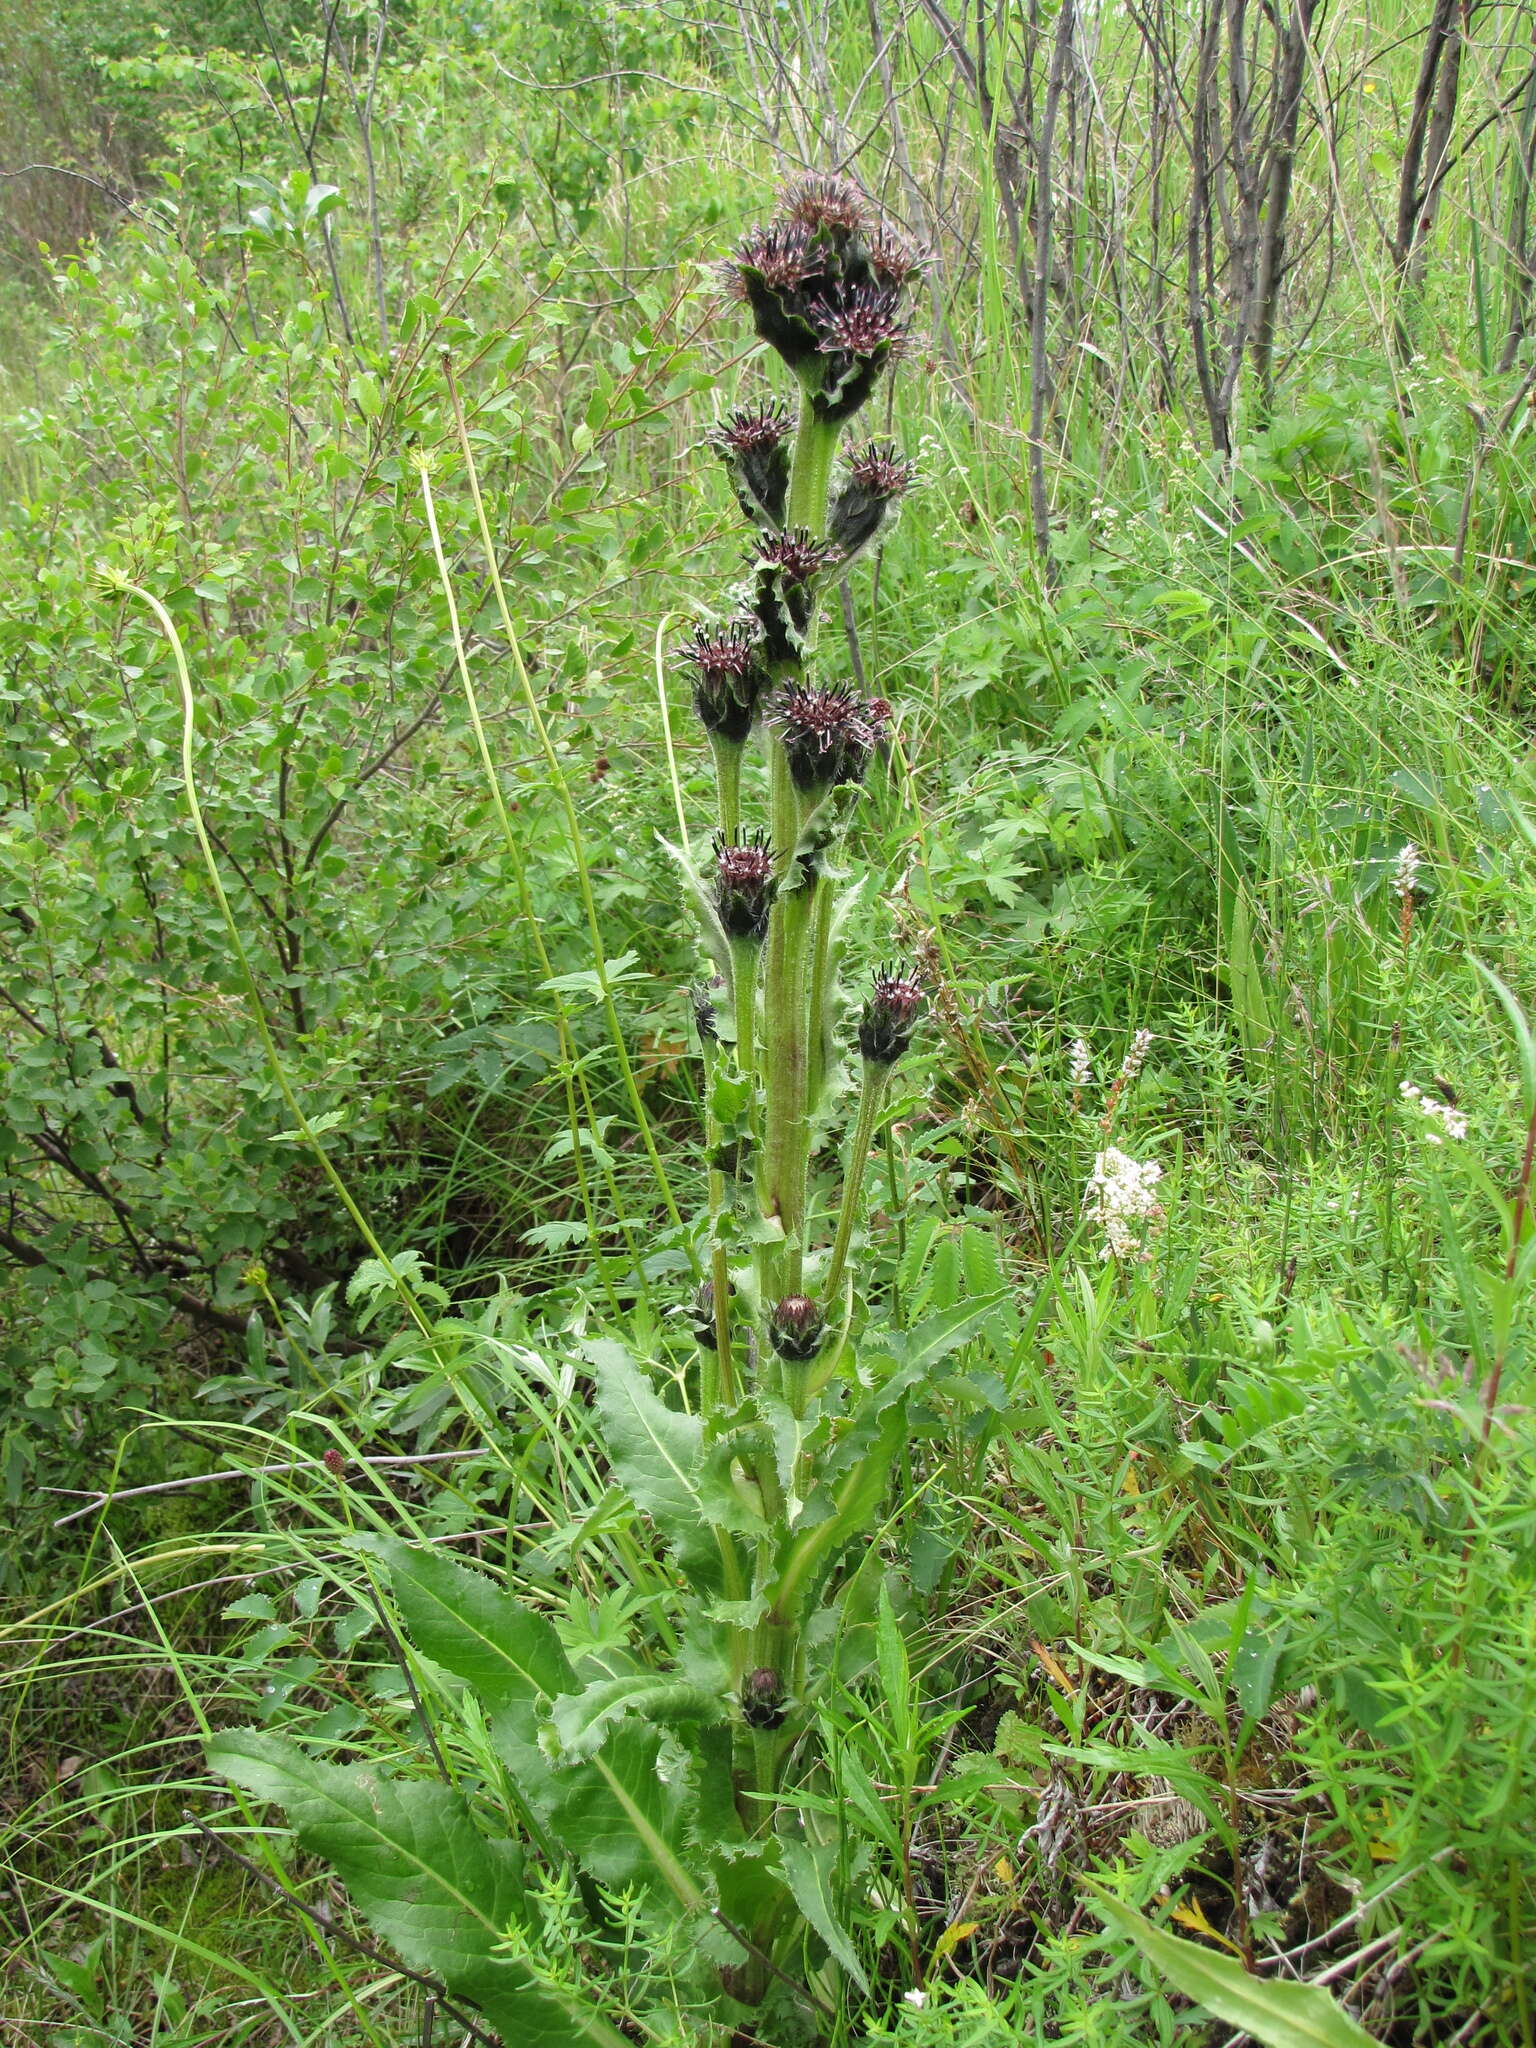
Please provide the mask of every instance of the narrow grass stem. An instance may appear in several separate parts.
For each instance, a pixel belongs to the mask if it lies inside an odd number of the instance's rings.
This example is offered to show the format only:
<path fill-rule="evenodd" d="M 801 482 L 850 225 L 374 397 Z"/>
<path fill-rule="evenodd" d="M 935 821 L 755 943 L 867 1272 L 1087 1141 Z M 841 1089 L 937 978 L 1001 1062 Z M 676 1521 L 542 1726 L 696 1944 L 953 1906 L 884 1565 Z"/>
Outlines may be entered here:
<path fill-rule="evenodd" d="M 522 851 L 507 811 L 498 773 L 490 749 L 468 663 L 454 591 L 441 540 L 429 478 L 424 468 L 421 477 L 425 512 L 440 583 L 446 601 L 456 664 L 486 783 L 515 878 L 521 910 L 545 983 L 554 980 L 554 970 L 533 904 Z M 552 1001 L 563 1074 L 573 1170 L 587 1230 L 587 1241 L 611 1307 L 618 1313 L 617 1298 L 599 1237 L 596 1215 L 583 1156 L 582 1113 L 589 1128 L 595 1128 L 595 1111 L 580 1067 L 563 996 L 556 989 Z M 624 1206 L 611 1166 L 605 1174 L 610 1199 L 633 1266 L 639 1267 L 638 1252 L 624 1217 Z M 579 1112 L 576 1097 L 578 1082 L 583 1100 Z"/>
<path fill-rule="evenodd" d="M 457 435 L 497 609 L 527 711 L 544 759 L 551 786 L 563 810 L 605 1019 L 634 1122 L 670 1222 L 679 1235 L 684 1235 L 682 1218 L 643 1103 L 612 992 L 581 826 L 568 780 L 552 742 L 528 672 L 510 610 L 490 529 L 456 380 L 446 353 L 442 365 L 454 413 Z M 686 1251 L 697 1276 L 699 1270 L 697 1253 L 689 1243 Z M 418 462 L 426 489 L 425 461 Z"/>

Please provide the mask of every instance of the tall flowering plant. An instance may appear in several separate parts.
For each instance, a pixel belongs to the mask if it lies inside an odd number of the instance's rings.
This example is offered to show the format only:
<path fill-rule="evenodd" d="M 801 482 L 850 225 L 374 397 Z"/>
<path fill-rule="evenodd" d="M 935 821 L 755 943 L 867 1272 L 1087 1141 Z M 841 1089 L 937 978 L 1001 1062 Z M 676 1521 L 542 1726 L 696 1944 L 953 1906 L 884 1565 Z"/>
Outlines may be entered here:
<path fill-rule="evenodd" d="M 679 655 L 714 762 L 718 809 L 703 858 L 679 848 L 710 966 L 694 998 L 705 1077 L 708 1206 L 695 1231 L 703 1280 L 691 1308 L 692 1368 L 666 1377 L 614 1335 L 585 1342 L 603 1464 L 638 1512 L 633 1611 L 663 1618 L 620 1653 L 575 1642 L 544 1612 L 435 1550 L 376 1535 L 362 1544 L 385 1567 L 412 1652 L 458 1686 L 473 1768 L 433 1737 L 436 1781 L 401 1759 L 391 1771 L 320 1762 L 271 1734 L 236 1730 L 215 1740 L 213 1760 L 243 1788 L 284 1804 L 303 1845 L 328 1858 L 405 1961 L 475 2007 L 510 2041 L 625 2040 L 593 1980 L 540 1936 L 539 1887 L 568 1880 L 593 1943 L 622 1907 L 682 1926 L 725 2011 L 791 1991 L 801 2032 L 845 1981 L 868 1985 L 833 1898 L 834 1835 L 818 1831 L 817 1705 L 884 1570 L 872 1538 L 914 1390 L 994 1304 L 989 1299 L 907 1333 L 861 1330 L 856 1248 L 867 1160 L 924 1002 L 914 974 L 884 967 L 845 1018 L 837 971 L 850 904 L 839 848 L 891 713 L 819 673 L 816 630 L 826 583 L 886 530 L 913 470 L 892 444 L 845 440 L 903 347 L 916 255 L 842 180 L 812 176 L 790 188 L 777 219 L 747 235 L 725 268 L 731 292 L 790 374 L 797 397 L 727 411 L 710 438 L 753 534 L 735 611 L 698 627 Z"/>

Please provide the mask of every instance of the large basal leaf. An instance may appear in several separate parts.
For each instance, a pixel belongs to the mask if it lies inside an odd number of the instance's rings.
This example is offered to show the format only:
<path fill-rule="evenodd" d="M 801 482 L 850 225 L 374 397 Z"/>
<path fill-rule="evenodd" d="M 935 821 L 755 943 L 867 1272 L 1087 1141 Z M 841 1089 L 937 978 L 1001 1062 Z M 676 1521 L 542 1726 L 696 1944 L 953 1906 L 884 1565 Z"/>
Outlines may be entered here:
<path fill-rule="evenodd" d="M 544 1735 L 543 1748 L 557 1766 L 591 1757 L 603 1743 L 610 1730 L 625 1718 L 636 1715 L 658 1726 L 718 1723 L 725 1718 L 725 1703 L 720 1694 L 685 1679 L 640 1672 L 600 1681 L 555 1701 Z"/>
<path fill-rule="evenodd" d="M 208 1749 L 212 1766 L 256 1796 L 282 1807 L 302 1848 L 331 1863 L 360 1911 L 411 1968 L 437 1976 L 451 1993 L 473 2003 L 516 2048 L 561 2048 L 572 2041 L 624 2048 L 623 2037 L 600 2015 L 536 1987 L 523 1966 L 497 1951 L 504 1929 L 523 1920 L 522 1855 L 516 1844 L 482 1836 L 459 1793 L 436 1781 L 389 1779 L 365 1768 L 327 1764 L 309 1758 L 295 1745 L 269 1733 L 238 1729 L 215 1736 Z"/>
<path fill-rule="evenodd" d="M 1091 1880 L 1082 1879 L 1097 1913 L 1111 1930 L 1131 1939 L 1160 1973 L 1183 1995 L 1193 1999 L 1227 2026 L 1238 2027 L 1269 2048 L 1373 2048 L 1373 2038 L 1319 1985 L 1254 1978 L 1237 1961 L 1172 1935 Z"/>
<path fill-rule="evenodd" d="M 599 1881 L 612 1885 L 662 1886 L 671 1896 L 687 1903 L 698 1888 L 690 1880 L 680 1888 L 677 1874 L 695 1860 L 685 1847 L 691 1837 L 696 1803 L 693 1786 L 685 1774 L 661 1775 L 663 1731 L 642 1722 L 625 1722 L 612 1729 L 599 1753 L 580 1762 L 555 1766 L 541 1744 L 534 1710 L 526 1703 L 515 1703 L 493 1716 L 491 1742 L 538 1821 Z"/>
<path fill-rule="evenodd" d="M 387 1564 L 395 1596 L 412 1642 L 426 1656 L 469 1684 L 492 1711 L 518 1700 L 551 1699 L 575 1690 L 576 1678 L 552 1624 L 482 1573 L 468 1569 L 430 1546 L 414 1546 L 398 1539 L 371 1539 L 366 1547 Z"/>

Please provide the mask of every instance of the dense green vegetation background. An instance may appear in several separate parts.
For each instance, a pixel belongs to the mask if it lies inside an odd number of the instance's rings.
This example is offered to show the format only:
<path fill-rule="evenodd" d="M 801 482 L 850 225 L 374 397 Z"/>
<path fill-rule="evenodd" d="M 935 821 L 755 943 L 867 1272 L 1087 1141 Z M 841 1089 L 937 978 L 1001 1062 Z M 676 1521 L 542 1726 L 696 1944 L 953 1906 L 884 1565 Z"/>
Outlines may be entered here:
<path fill-rule="evenodd" d="M 931 337 L 896 386 L 891 425 L 926 473 L 878 567 L 855 572 L 840 664 L 895 706 L 897 738 L 860 828 L 884 943 L 928 959 L 936 992 L 923 1062 L 882 1164 L 880 1273 L 900 1315 L 951 1299 L 1003 1259 L 1019 1304 L 956 1379 L 892 1511 L 926 1723 L 893 1838 L 871 1823 L 858 1940 L 900 2040 L 1168 2041 L 1195 2025 L 1086 1921 L 1068 1873 L 1124 1861 L 1193 1939 L 1233 1940 L 1233 1861 L 1201 1829 L 1236 1812 L 1254 1922 L 1390 2041 L 1530 2042 L 1533 1887 L 1529 1289 L 1516 1189 L 1535 1077 L 1517 1011 L 1532 995 L 1529 348 L 1523 337 L 1531 18 L 1523 5 L 1470 9 L 1453 152 L 1420 271 L 1392 264 L 1391 226 L 1426 22 L 1396 5 L 1317 17 L 1271 378 L 1237 346 L 1227 432 L 1201 394 L 1196 300 L 1219 356 L 1242 280 L 1214 254 L 1182 270 L 1199 50 L 1193 19 L 1125 10 L 1080 17 L 1051 201 L 1037 177 L 1058 12 L 999 14 L 981 51 L 937 9 L 588 7 L 547 0 L 313 12 L 35 6 L 0 29 L 3 161 L 0 194 L 5 502 L 0 524 L 0 1419 L 8 1734 L 5 2016 L 54 2044 L 389 2040 L 421 2028 L 419 1994 L 308 1932 L 236 1868 L 205 1860 L 181 1810 L 206 1804 L 199 1726 L 257 1716 L 345 1739 L 400 1730 L 410 1706 L 377 1620 L 327 1548 L 346 1515 L 314 1454 L 454 1457 L 373 1472 L 378 1501 L 440 1539 L 537 1531 L 525 1578 L 602 1635 L 604 1500 L 561 1500 L 559 1459 L 480 1339 L 554 1361 L 574 1328 L 678 1308 L 682 1273 L 600 1007 L 561 795 L 519 709 L 455 451 L 443 355 L 462 386 L 520 625 L 582 831 L 644 1113 L 686 1203 L 697 1105 L 685 993 L 695 946 L 660 837 L 708 777 L 663 650 L 739 573 L 740 535 L 698 447 L 719 387 L 759 388 L 708 267 L 789 169 L 845 163 L 931 246 Z M 285 1108 L 189 827 L 167 649 L 111 571 L 159 594 L 186 640 L 198 694 L 200 792 L 288 1079 L 373 1228 L 462 1335 L 461 1375 L 425 1363 Z M 1080 1213 L 1108 1082 L 1138 1029 L 1154 1037 L 1113 1142 L 1162 1164 L 1165 1222 L 1145 1267 L 1104 1263 Z M 432 459 L 443 536 L 518 848 L 503 849 L 463 707 L 415 454 Z M 900 1775 L 850 1704 L 842 1798 Z M 618 1991 L 661 2027 L 669 1980 L 629 1959 Z M 1443 1145 L 1401 1083 L 1459 1103 L 1471 1132 Z M 1214 1738 L 1209 1686 L 1239 1702 L 1240 1754 Z M 1407 921 L 1391 880 L 1406 842 L 1424 858 Z M 926 1957 L 929 2006 L 899 1997 Z M 1098 1078 L 1074 1094 L 1074 1039 Z"/>

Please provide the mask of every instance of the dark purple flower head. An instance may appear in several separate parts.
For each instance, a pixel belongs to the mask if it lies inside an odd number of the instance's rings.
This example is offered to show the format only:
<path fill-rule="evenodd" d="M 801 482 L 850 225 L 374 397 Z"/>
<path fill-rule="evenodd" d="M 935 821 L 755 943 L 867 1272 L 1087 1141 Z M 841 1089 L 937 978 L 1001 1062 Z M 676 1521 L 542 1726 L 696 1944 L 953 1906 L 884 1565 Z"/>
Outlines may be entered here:
<path fill-rule="evenodd" d="M 909 1047 L 923 999 L 923 986 L 915 972 L 888 965 L 876 974 L 859 1024 L 858 1037 L 862 1058 L 879 1065 L 893 1065 Z"/>
<path fill-rule="evenodd" d="M 874 222 L 858 189 L 841 179 L 813 175 L 799 180 L 784 194 L 782 217 L 745 235 L 727 269 L 732 293 L 751 307 L 758 336 L 779 351 L 809 393 L 818 416 L 829 423 L 845 420 L 865 402 L 881 373 L 897 357 L 908 330 L 902 307 L 903 294 L 920 269 L 919 255 L 887 225 Z"/>
<path fill-rule="evenodd" d="M 901 289 L 923 273 L 926 259 L 918 248 L 886 224 L 882 224 L 867 244 L 867 255 L 872 270 L 881 284 Z"/>
<path fill-rule="evenodd" d="M 717 1329 L 714 1288 L 711 1281 L 705 1280 L 698 1286 L 688 1310 L 692 1335 L 700 1347 L 712 1351 L 717 1348 Z"/>
<path fill-rule="evenodd" d="M 807 227 L 797 222 L 788 221 L 753 227 L 739 244 L 732 261 L 738 273 L 752 276 L 773 292 L 791 292 L 822 272 L 823 265 L 813 246 L 812 235 Z"/>
<path fill-rule="evenodd" d="M 783 525 L 790 473 L 790 442 L 794 427 L 788 406 L 781 403 L 766 403 L 750 408 L 738 408 L 715 425 L 708 438 L 722 458 L 741 508 L 750 520 L 776 528 Z"/>
<path fill-rule="evenodd" d="M 901 293 L 896 287 L 873 284 L 860 284 L 819 300 L 809 309 L 819 352 L 825 360 L 820 386 L 811 396 L 818 417 L 828 421 L 845 421 L 865 403 L 883 370 L 899 356 L 909 331 L 901 310 Z"/>
<path fill-rule="evenodd" d="M 741 1684 L 741 1702 L 743 1718 L 749 1727 L 759 1730 L 771 1730 L 779 1727 L 785 1719 L 783 1685 L 778 1671 L 762 1666 L 748 1674 Z"/>
<path fill-rule="evenodd" d="M 822 354 L 866 355 L 887 347 L 906 333 L 898 292 L 892 286 L 862 285 L 836 299 L 823 302 L 812 309 L 812 319 L 818 333 Z"/>
<path fill-rule="evenodd" d="M 715 906 L 722 926 L 729 937 L 761 941 L 765 936 L 776 891 L 775 860 L 764 833 L 758 832 L 741 841 L 731 842 L 717 834 L 714 843 Z"/>
<path fill-rule="evenodd" d="M 773 709 L 772 722 L 782 739 L 793 782 L 808 794 L 824 794 L 833 787 L 861 782 L 884 725 L 884 707 L 862 701 L 842 685 L 829 688 L 794 686 L 784 691 Z"/>
<path fill-rule="evenodd" d="M 334 1477 L 341 1478 L 346 1472 L 346 1459 L 340 1449 L 330 1445 L 322 1454 L 322 1460 L 328 1472 Z"/>
<path fill-rule="evenodd" d="M 752 610 L 762 629 L 765 659 L 771 664 L 799 662 L 814 606 L 816 581 L 839 559 L 839 550 L 830 543 L 816 540 L 806 529 L 793 529 L 767 536 L 750 558 L 756 572 Z"/>
<path fill-rule="evenodd" d="M 743 744 L 748 737 L 770 680 L 764 661 L 762 635 L 754 620 L 736 620 L 722 627 L 698 627 L 680 652 L 680 657 L 694 672 L 694 707 L 707 732 L 733 744 Z"/>
<path fill-rule="evenodd" d="M 873 541 L 886 518 L 889 507 L 909 489 L 916 476 L 915 465 L 898 451 L 894 443 L 872 441 L 850 459 L 846 479 L 835 494 L 830 513 L 830 535 L 848 558 Z"/>
<path fill-rule="evenodd" d="M 903 495 L 916 479 L 916 464 L 901 453 L 894 442 L 872 441 L 850 458 L 848 467 L 850 479 L 871 495 L 887 500 Z"/>
<path fill-rule="evenodd" d="M 845 236 L 867 227 L 869 210 L 859 189 L 847 180 L 827 174 L 809 174 L 792 181 L 781 194 L 781 207 L 788 220 L 812 233 L 825 230 L 840 231 Z"/>
<path fill-rule="evenodd" d="M 795 1363 L 808 1363 L 821 1349 L 825 1334 L 825 1321 L 814 1300 L 802 1295 L 791 1295 L 780 1300 L 771 1312 L 769 1323 L 770 1342 L 780 1357 Z"/>

